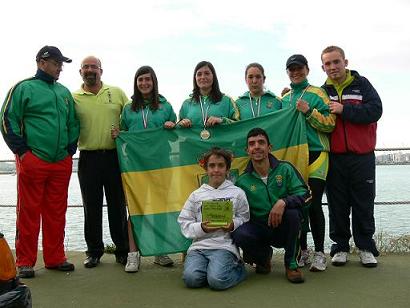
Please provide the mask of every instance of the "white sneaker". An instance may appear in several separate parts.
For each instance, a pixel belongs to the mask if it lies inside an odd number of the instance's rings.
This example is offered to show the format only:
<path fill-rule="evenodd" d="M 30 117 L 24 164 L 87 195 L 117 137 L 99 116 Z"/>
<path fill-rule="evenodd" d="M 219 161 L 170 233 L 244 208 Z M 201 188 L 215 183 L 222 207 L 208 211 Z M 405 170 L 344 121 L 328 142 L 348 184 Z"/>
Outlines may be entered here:
<path fill-rule="evenodd" d="M 300 255 L 300 257 L 298 261 L 297 259 L 298 264 L 298 268 L 299 266 L 300 268 L 311 263 L 310 258 L 310 254 L 309 250 L 301 250 Z"/>
<path fill-rule="evenodd" d="M 332 259 L 332 265 L 337 266 L 341 266 L 345 265 L 347 261 L 347 257 L 348 253 L 343 251 L 340 251 L 335 254 Z"/>
<path fill-rule="evenodd" d="M 310 271 L 314 272 L 323 271 L 325 270 L 327 266 L 327 262 L 325 254 L 322 252 L 315 252 L 313 257 L 313 261 L 310 267 Z"/>
<path fill-rule="evenodd" d="M 159 256 L 155 256 L 155 258 L 154 263 L 157 264 L 161 266 L 168 267 L 172 266 L 174 263 L 172 259 L 167 255 L 161 255 Z"/>
<path fill-rule="evenodd" d="M 127 262 L 125 267 L 125 271 L 129 273 L 133 273 L 138 272 L 140 265 L 140 257 L 141 259 L 140 252 L 138 251 L 136 252 L 130 252 L 128 253 Z"/>
<path fill-rule="evenodd" d="M 361 262 L 363 266 L 368 267 L 376 267 L 378 263 L 374 256 L 371 252 L 363 250 L 360 250 L 359 253 L 359 257 Z"/>

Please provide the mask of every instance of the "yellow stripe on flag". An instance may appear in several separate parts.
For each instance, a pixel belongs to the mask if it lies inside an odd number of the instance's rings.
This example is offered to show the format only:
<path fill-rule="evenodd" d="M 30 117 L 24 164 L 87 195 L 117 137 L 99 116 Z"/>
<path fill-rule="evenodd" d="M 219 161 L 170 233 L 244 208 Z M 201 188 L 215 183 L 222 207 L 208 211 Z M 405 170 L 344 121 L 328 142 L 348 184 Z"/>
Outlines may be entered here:
<path fill-rule="evenodd" d="M 200 186 L 200 179 L 207 173 L 198 164 L 185 166 L 168 168 L 146 171 L 122 173 L 122 180 L 129 211 L 130 215 L 144 215 L 157 214 L 180 211 L 189 195 Z M 306 178 L 306 169 L 308 157 L 299 153 L 307 153 L 307 144 L 304 144 L 274 151 L 273 154 L 279 159 L 290 161 L 301 173 L 304 178 Z M 243 172 L 249 160 L 248 157 L 234 158 L 231 169 L 238 170 L 240 175 Z"/>

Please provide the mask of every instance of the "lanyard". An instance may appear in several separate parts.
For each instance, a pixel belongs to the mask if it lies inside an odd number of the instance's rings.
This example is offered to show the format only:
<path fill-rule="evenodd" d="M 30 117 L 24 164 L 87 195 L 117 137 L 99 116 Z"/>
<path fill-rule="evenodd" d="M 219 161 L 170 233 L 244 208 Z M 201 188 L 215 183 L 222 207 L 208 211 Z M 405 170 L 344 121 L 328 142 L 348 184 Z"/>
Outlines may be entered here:
<path fill-rule="evenodd" d="M 144 129 L 148 128 L 147 127 L 148 118 L 149 108 L 150 107 L 146 106 L 146 113 L 144 113 L 144 109 L 141 105 L 141 111 L 143 122 Z"/>
<path fill-rule="evenodd" d="M 256 117 L 259 117 L 260 115 L 261 98 L 262 97 L 257 97 L 259 98 L 255 98 L 255 102 L 257 106 L 258 110 L 257 108 L 257 113 Z M 253 117 L 254 119 L 255 117 L 255 113 L 253 105 L 252 100 L 250 93 L 248 93 L 249 97 L 250 105 Z"/>
<path fill-rule="evenodd" d="M 296 100 L 295 104 L 296 106 L 296 102 L 301 99 L 302 99 L 303 96 L 307 90 L 310 86 L 309 84 L 303 91 L 299 98 L 299 99 Z M 291 105 L 292 103 L 292 97 L 294 90 L 292 90 L 290 94 L 290 99 L 289 101 Z"/>
<path fill-rule="evenodd" d="M 199 97 L 200 104 L 202 116 L 203 126 L 206 127 L 206 123 L 208 115 L 209 107 L 210 109 L 210 104 L 207 105 L 205 111 L 204 108 L 205 103 L 206 105 L 207 97 L 204 98 L 204 100 L 203 102 L 200 95 Z"/>

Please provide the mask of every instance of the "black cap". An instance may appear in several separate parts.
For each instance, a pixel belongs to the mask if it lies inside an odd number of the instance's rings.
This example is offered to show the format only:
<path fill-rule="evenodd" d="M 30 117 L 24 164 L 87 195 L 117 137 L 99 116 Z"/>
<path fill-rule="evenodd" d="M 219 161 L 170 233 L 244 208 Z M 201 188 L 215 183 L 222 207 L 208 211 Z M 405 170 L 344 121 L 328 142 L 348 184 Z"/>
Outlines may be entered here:
<path fill-rule="evenodd" d="M 308 66 L 308 62 L 306 58 L 303 55 L 297 54 L 290 56 L 286 63 L 286 69 L 287 69 L 292 65 Z"/>
<path fill-rule="evenodd" d="M 47 45 L 42 48 L 41 48 L 37 54 L 36 59 L 37 63 L 40 59 L 53 59 L 59 62 L 62 62 L 71 63 L 72 61 L 73 60 L 62 55 L 61 51 L 56 47 L 52 46 L 47 46 Z"/>

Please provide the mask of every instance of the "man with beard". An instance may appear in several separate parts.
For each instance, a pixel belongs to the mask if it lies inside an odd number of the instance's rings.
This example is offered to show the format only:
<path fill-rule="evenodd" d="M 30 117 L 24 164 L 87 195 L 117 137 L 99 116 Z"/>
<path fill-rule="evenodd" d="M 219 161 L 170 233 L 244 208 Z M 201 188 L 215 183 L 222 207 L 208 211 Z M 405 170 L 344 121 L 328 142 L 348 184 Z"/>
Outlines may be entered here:
<path fill-rule="evenodd" d="M 102 69 L 100 60 L 92 55 L 83 60 L 79 71 L 84 83 L 79 90 L 73 93 L 77 115 L 80 121 L 80 134 L 78 146 L 80 151 L 78 167 L 78 174 L 84 208 L 85 222 L 84 230 L 87 247 L 87 257 L 83 264 L 87 268 L 97 267 L 104 252 L 104 246 L 102 232 L 102 216 L 103 196 L 105 192 L 108 211 L 108 217 L 111 237 L 116 247 L 115 253 L 117 262 L 125 265 L 129 248 L 128 243 L 126 209 L 115 143 L 111 136 L 112 127 L 118 127 L 121 112 L 128 99 L 125 94 L 120 88 L 107 85 L 101 81 Z"/>
<path fill-rule="evenodd" d="M 74 265 L 66 261 L 64 249 L 64 234 L 68 187 L 72 171 L 72 156 L 76 151 L 76 146 L 79 132 L 78 121 L 75 116 L 74 103 L 71 93 L 67 88 L 57 82 L 63 67 L 63 62 L 71 64 L 72 60 L 64 56 L 58 48 L 53 46 L 45 46 L 36 54 L 37 70 L 35 76 L 19 82 L 9 91 L 3 106 L 1 117 L 2 122 L 1 131 L 7 144 L 16 156 L 18 203 L 17 204 L 16 261 L 20 278 L 31 278 L 35 276 L 34 266 L 37 260 L 38 238 L 41 223 L 42 228 L 43 260 L 46 268 L 62 271 L 74 271 Z"/>

